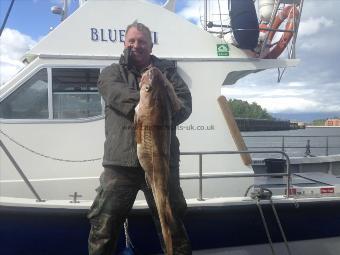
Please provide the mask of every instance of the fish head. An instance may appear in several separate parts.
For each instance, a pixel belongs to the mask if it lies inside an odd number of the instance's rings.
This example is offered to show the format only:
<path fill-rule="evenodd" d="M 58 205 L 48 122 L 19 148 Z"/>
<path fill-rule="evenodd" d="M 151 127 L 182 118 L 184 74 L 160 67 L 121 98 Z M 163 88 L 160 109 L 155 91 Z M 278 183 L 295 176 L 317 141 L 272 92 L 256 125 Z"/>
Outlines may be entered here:
<path fill-rule="evenodd" d="M 166 93 L 164 80 L 163 75 L 159 69 L 155 67 L 150 67 L 152 68 L 147 69 L 142 75 L 139 85 L 140 89 L 140 100 L 143 101 L 149 105 L 153 104 L 156 100 L 159 100 L 162 94 Z"/>

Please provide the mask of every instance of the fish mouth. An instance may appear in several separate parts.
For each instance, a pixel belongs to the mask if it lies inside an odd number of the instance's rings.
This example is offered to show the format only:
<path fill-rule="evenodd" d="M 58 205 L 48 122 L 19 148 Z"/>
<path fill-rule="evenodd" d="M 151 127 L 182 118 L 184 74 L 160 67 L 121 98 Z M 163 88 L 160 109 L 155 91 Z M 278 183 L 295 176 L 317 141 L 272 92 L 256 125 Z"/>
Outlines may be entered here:
<path fill-rule="evenodd" d="M 152 89 L 152 85 L 147 83 L 140 83 L 139 86 L 142 90 L 143 89 L 143 87 L 146 92 L 150 92 Z"/>

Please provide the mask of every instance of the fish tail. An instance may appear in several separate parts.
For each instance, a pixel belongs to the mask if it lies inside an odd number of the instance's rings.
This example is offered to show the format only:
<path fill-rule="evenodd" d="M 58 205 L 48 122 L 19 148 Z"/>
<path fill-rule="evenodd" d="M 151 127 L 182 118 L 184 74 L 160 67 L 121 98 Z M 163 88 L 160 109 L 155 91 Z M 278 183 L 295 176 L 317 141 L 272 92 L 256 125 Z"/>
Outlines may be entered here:
<path fill-rule="evenodd" d="M 174 218 L 170 204 L 169 197 L 161 192 L 157 192 L 156 189 L 154 193 L 155 195 L 155 200 L 158 211 L 158 214 L 161 225 L 163 238 L 167 253 L 167 255 L 172 255 L 173 253 L 173 243 L 172 239 L 173 235 L 173 231 L 175 227 L 175 223 Z"/>
<path fill-rule="evenodd" d="M 173 253 L 173 249 L 172 230 L 175 225 L 174 224 L 174 219 L 172 211 L 170 204 L 170 202 L 167 196 L 166 196 L 161 200 L 163 201 L 159 201 L 159 216 L 161 224 L 163 237 L 164 241 L 166 247 L 167 255 L 172 255 Z"/>

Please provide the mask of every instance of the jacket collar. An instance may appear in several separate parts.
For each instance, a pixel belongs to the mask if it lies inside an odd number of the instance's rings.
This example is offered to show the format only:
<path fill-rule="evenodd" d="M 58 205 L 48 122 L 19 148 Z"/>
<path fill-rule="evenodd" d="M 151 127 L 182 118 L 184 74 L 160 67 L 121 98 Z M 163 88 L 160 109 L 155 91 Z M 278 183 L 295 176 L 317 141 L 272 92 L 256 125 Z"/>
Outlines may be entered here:
<path fill-rule="evenodd" d="M 169 69 L 174 68 L 175 68 L 175 62 L 166 60 L 162 60 L 153 55 L 151 55 L 151 60 L 154 66 L 155 66 L 163 72 Z"/>

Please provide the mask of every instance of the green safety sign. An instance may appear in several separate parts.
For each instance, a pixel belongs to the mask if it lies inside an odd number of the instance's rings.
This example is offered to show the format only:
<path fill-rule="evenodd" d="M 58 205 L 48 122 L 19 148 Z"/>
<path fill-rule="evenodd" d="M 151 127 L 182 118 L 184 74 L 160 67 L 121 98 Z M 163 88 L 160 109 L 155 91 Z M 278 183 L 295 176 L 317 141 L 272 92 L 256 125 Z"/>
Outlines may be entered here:
<path fill-rule="evenodd" d="M 220 56 L 229 56 L 229 48 L 228 44 L 217 44 L 217 55 Z"/>

